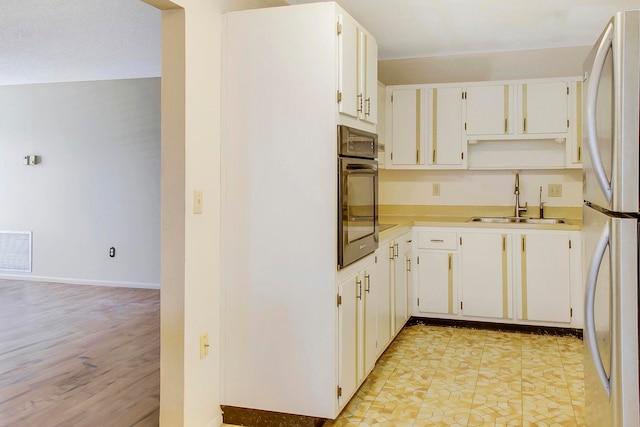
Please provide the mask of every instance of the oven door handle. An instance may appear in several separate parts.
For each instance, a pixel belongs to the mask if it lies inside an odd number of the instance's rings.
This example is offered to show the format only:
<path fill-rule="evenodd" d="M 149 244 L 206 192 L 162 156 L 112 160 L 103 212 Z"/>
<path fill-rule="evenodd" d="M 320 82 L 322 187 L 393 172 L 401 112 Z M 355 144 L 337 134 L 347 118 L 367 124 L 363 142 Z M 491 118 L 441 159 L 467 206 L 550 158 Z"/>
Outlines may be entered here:
<path fill-rule="evenodd" d="M 377 166 L 373 165 L 352 164 L 348 164 L 346 167 L 345 173 L 349 175 L 358 174 L 362 174 L 371 175 L 377 173 Z"/>

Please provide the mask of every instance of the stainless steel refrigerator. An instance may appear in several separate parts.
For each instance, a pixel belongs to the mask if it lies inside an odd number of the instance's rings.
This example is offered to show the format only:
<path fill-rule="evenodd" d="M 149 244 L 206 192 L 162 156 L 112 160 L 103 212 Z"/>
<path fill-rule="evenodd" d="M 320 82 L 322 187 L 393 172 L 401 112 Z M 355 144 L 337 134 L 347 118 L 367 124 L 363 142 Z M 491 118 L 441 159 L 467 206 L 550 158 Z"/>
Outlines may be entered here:
<path fill-rule="evenodd" d="M 639 194 L 640 10 L 616 13 L 609 22 L 585 62 L 582 111 L 583 123 L 583 192 L 585 203 L 583 209 L 583 258 L 585 285 L 585 321 L 584 332 L 585 354 L 585 383 L 586 425 L 596 427 L 613 426 L 636 427 L 640 425 L 639 406 L 638 297 L 638 240 Z"/>

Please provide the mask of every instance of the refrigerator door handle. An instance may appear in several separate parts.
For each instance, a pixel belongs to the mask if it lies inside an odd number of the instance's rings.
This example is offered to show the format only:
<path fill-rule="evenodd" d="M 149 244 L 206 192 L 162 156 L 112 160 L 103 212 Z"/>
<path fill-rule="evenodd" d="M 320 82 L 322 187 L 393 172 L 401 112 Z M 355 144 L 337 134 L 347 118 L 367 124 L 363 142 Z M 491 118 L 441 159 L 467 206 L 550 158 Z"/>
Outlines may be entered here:
<path fill-rule="evenodd" d="M 598 240 L 588 271 L 586 281 L 585 310 L 585 327 L 588 339 L 589 352 L 601 382 L 608 396 L 610 397 L 610 380 L 607 376 L 601 359 L 597 341 L 595 326 L 595 315 L 594 311 L 596 287 L 598 273 L 607 247 L 610 241 L 610 230 L 608 222 L 604 228 Z"/>
<path fill-rule="evenodd" d="M 611 184 L 606 174 L 597 146 L 596 119 L 596 105 L 598 89 L 607 54 L 612 45 L 613 24 L 609 23 L 602 38 L 597 50 L 589 77 L 590 81 L 587 87 L 586 108 L 587 138 L 587 144 L 596 178 L 608 202 L 611 203 L 612 195 Z"/>

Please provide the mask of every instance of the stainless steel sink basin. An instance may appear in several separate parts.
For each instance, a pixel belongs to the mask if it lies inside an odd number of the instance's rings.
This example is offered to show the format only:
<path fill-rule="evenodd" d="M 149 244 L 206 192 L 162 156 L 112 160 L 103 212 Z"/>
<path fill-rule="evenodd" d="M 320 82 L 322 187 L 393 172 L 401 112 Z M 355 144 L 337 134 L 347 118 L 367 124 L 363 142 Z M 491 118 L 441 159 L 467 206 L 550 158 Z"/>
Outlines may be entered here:
<path fill-rule="evenodd" d="M 470 221 L 474 222 L 491 223 L 510 223 L 517 222 L 514 217 L 513 221 L 511 218 L 499 217 L 475 217 L 470 220 Z"/>
<path fill-rule="evenodd" d="M 537 224 L 561 224 L 565 223 L 565 220 L 556 218 L 537 218 L 515 217 L 475 217 L 470 220 L 470 222 L 493 223 L 514 223 Z"/>
<path fill-rule="evenodd" d="M 526 219 L 525 223 L 534 224 L 561 224 L 565 223 L 565 220 L 557 218 L 530 218 Z"/>

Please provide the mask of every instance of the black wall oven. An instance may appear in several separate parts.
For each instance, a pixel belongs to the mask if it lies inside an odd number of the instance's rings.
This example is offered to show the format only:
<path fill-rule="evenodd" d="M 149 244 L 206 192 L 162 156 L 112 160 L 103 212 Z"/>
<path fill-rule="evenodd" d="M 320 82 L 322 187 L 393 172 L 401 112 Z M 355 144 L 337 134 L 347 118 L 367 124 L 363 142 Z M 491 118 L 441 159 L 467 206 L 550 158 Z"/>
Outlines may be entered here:
<path fill-rule="evenodd" d="M 338 223 L 338 270 L 373 252 L 378 248 L 378 236 L 379 232 L 378 217 L 378 165 L 376 160 L 377 154 L 377 135 L 372 133 L 344 126 L 338 126 Z"/>

